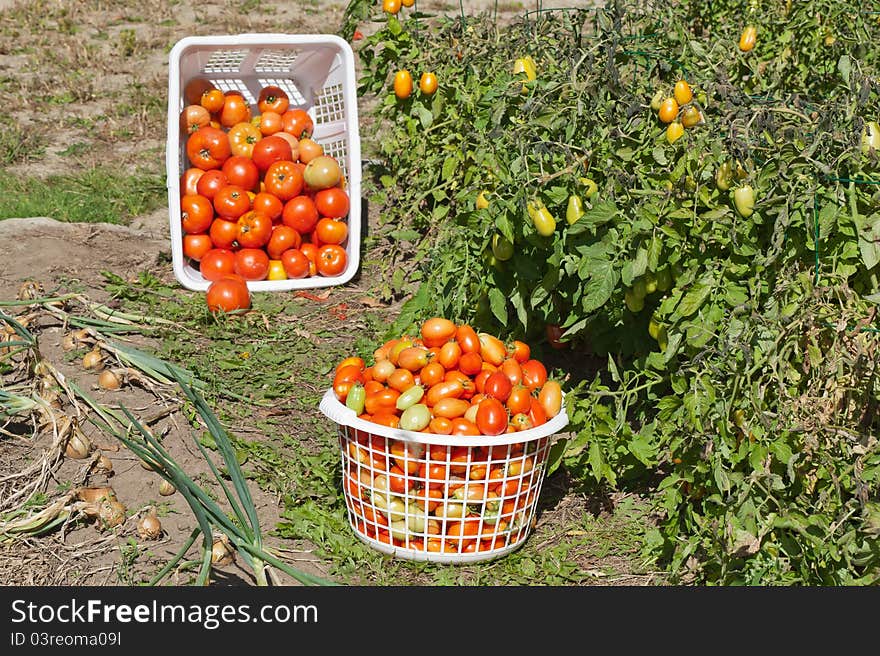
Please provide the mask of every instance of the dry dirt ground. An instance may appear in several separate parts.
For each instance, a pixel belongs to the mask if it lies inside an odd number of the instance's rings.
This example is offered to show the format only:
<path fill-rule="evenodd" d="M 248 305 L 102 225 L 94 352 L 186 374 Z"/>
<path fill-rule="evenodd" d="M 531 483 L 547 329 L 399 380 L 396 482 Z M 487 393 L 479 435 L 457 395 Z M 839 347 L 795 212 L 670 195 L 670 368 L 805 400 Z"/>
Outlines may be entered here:
<path fill-rule="evenodd" d="M 92 0 L 73 3 L 61 0 L 39 3 L 2 0 L 0 4 L 0 94 L 6 107 L 22 107 L 11 119 L 21 136 L 51 133 L 40 156 L 22 158 L 6 168 L 16 174 L 42 176 L 102 163 L 130 170 L 140 166 L 163 172 L 168 48 L 186 35 L 249 32 L 332 33 L 342 20 L 343 2 L 246 2 L 210 0 L 196 4 L 154 0 Z M 73 484 L 112 485 L 131 514 L 117 530 L 105 533 L 88 524 L 25 542 L 0 545 L 0 584 L 62 585 L 135 583 L 168 560 L 193 528 L 193 517 L 178 493 L 167 498 L 158 495 L 159 476 L 143 468 L 133 454 L 107 435 L 90 433 L 96 450 L 85 460 L 64 459 L 45 485 L 49 495 L 62 480 Z M 125 225 L 60 223 L 51 217 L 24 217 L 0 221 L 0 300 L 15 299 L 25 281 L 36 281 L 49 293 L 76 291 L 99 303 L 108 301 L 100 272 L 109 270 L 125 278 L 146 270 L 169 284 L 176 284 L 166 256 L 170 248 L 167 208 L 161 207 Z M 65 359 L 60 343 L 65 331 L 60 322 L 42 316 L 39 328 L 41 354 L 103 403 L 122 403 L 145 416 L 155 416 L 151 428 L 162 435 L 173 456 L 194 475 L 208 471 L 171 396 L 133 385 L 120 392 L 104 392 L 95 385 L 96 375 Z M 31 439 L 30 427 L 24 426 L 19 437 L 0 441 L 0 483 L 49 446 L 53 437 L 44 431 Z M 136 538 L 135 526 L 142 512 L 154 504 L 163 508 L 163 538 L 146 544 Z M 279 501 L 253 484 L 252 490 L 263 526 L 273 527 L 279 516 Z M 469 0 L 465 12 L 498 9 L 502 21 L 530 8 L 534 4 Z M 305 548 L 283 552 L 286 560 L 307 571 L 323 575 L 326 567 Z M 233 566 L 217 570 L 213 579 L 216 584 L 254 584 L 249 570 Z M 364 270 L 354 283 L 335 293 L 351 299 L 369 290 L 371 271 Z M 570 498 L 557 505 L 558 516 L 584 511 L 581 499 Z M 424 11 L 459 12 L 459 3 L 418 2 Z M 99 454 L 110 458 L 114 473 L 110 478 L 93 467 Z M 76 143 L 86 144 L 73 159 L 63 152 Z M 186 583 L 192 571 L 170 577 L 171 583 Z M 282 583 L 295 583 L 290 577 L 281 576 Z M 624 585 L 640 581 L 622 578 Z M 570 0 L 557 6 L 578 5 Z"/>

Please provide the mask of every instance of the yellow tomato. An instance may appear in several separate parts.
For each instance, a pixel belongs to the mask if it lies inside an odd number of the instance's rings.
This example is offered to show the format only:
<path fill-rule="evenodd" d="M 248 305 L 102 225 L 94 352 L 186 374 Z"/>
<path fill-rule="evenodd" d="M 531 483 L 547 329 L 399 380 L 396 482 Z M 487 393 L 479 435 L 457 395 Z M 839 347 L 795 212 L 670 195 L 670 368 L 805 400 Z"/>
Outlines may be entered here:
<path fill-rule="evenodd" d="M 674 87 L 674 97 L 679 105 L 684 105 L 690 102 L 694 96 L 688 82 L 682 79 L 682 80 L 677 81 Z"/>
<path fill-rule="evenodd" d="M 425 72 L 420 76 L 419 87 L 421 92 L 426 95 L 432 95 L 437 90 L 438 82 L 436 75 L 430 72 Z"/>
<path fill-rule="evenodd" d="M 288 277 L 281 260 L 270 260 L 267 278 L 269 280 L 286 280 Z"/>
<path fill-rule="evenodd" d="M 684 128 L 680 122 L 675 121 L 668 124 L 666 130 L 666 138 L 668 143 L 672 144 L 680 138 L 684 133 Z"/>
<path fill-rule="evenodd" d="M 750 51 L 754 48 L 756 41 L 756 27 L 751 25 L 745 27 L 741 34 L 739 41 L 739 49 L 744 52 Z"/>
<path fill-rule="evenodd" d="M 677 117 L 679 110 L 679 105 L 674 97 L 667 97 L 661 104 L 658 114 L 660 120 L 664 123 L 670 123 Z"/>
<path fill-rule="evenodd" d="M 401 0 L 383 0 L 382 6 L 384 12 L 391 14 L 396 14 L 400 11 L 402 4 Z"/>

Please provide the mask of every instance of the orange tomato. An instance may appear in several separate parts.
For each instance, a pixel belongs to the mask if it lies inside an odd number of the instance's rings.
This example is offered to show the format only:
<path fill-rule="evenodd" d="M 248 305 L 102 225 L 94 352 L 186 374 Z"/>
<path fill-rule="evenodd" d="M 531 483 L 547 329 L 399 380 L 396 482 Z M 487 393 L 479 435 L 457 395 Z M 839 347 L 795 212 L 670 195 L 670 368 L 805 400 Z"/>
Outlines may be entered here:
<path fill-rule="evenodd" d="M 396 72 L 393 83 L 394 92 L 398 99 L 406 99 L 411 95 L 413 87 L 413 83 L 411 75 L 408 70 L 404 69 Z"/>

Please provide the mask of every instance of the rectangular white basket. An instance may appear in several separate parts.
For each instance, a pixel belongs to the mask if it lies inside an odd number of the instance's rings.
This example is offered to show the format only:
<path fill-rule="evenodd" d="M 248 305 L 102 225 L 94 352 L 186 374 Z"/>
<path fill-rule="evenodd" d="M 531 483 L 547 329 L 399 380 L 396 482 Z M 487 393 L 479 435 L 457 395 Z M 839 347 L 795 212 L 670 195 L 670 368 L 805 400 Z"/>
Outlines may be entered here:
<path fill-rule="evenodd" d="M 333 286 L 347 283 L 358 270 L 360 255 L 361 214 L 361 162 L 354 55 L 349 43 L 336 35 L 254 34 L 185 37 L 171 49 L 169 60 L 168 123 L 166 160 L 173 270 L 177 279 L 188 290 L 205 291 L 210 284 L 184 257 L 180 205 L 180 178 L 186 167 L 185 141 L 180 133 L 179 117 L 185 103 L 183 92 L 188 81 L 195 77 L 205 77 L 223 91 L 238 90 L 248 100 L 255 115 L 260 88 L 275 84 L 287 92 L 291 106 L 306 109 L 314 123 L 313 139 L 322 145 L 325 152 L 339 161 L 347 181 L 347 191 L 351 201 L 348 219 L 348 237 L 345 245 L 348 257 L 346 269 L 337 277 L 314 276 L 299 279 L 248 281 L 250 291 L 282 291 Z"/>

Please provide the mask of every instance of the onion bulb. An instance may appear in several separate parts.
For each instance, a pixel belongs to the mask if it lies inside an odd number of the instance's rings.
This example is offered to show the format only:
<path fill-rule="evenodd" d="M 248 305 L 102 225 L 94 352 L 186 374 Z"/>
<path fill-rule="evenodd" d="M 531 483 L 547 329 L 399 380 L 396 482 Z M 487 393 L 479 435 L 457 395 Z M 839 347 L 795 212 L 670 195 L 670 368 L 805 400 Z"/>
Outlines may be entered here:
<path fill-rule="evenodd" d="M 95 464 L 95 469 L 103 473 L 108 476 L 112 475 L 113 471 L 113 465 L 111 460 L 102 454 L 97 460 Z"/>
<path fill-rule="evenodd" d="M 231 565 L 235 560 L 234 552 L 225 539 L 221 538 L 215 540 L 212 547 L 212 563 L 219 566 L 224 566 Z"/>
<path fill-rule="evenodd" d="M 65 455 L 70 458 L 75 459 L 85 459 L 89 454 L 92 446 L 90 440 L 78 429 L 74 427 L 69 437 L 65 449 Z"/>
<path fill-rule="evenodd" d="M 104 364 L 103 356 L 99 348 L 95 348 L 83 355 L 82 366 L 88 370 L 100 370 L 103 368 Z"/>
<path fill-rule="evenodd" d="M 102 523 L 105 528 L 111 528 L 122 524 L 125 520 L 126 507 L 114 497 L 110 499 L 105 498 L 100 502 L 99 509 L 99 517 Z"/>
<path fill-rule="evenodd" d="M 159 494 L 163 496 L 169 496 L 175 493 L 176 489 L 174 485 L 167 480 L 163 479 L 159 487 Z"/>
<path fill-rule="evenodd" d="M 108 487 L 97 487 L 79 488 L 77 491 L 77 498 L 81 501 L 91 504 L 97 505 L 100 501 L 106 500 L 115 499 L 115 492 L 112 487 Z"/>
<path fill-rule="evenodd" d="M 98 380 L 98 385 L 105 390 L 116 390 L 120 388 L 122 384 L 120 377 L 112 370 L 103 370 L 100 374 Z"/>
<path fill-rule="evenodd" d="M 161 523 L 154 512 L 150 512 L 142 517 L 138 524 L 137 529 L 138 534 L 142 539 L 149 540 L 154 540 L 159 538 L 162 533 L 162 528 Z"/>

